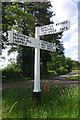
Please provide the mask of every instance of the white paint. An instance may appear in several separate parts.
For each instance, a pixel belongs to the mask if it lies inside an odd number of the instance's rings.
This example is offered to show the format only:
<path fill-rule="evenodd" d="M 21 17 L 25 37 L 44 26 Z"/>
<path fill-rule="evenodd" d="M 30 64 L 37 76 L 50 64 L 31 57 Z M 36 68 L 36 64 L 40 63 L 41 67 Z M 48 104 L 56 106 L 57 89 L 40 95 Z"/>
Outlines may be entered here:
<path fill-rule="evenodd" d="M 63 22 L 60 23 L 58 23 L 44 26 L 40 27 L 36 26 L 35 29 L 35 38 L 29 37 L 22 34 L 16 33 L 18 32 L 10 31 L 8 33 L 8 37 L 9 41 L 11 41 L 13 43 L 27 46 L 34 47 L 35 47 L 35 56 L 34 71 L 34 87 L 33 92 L 39 92 L 41 91 L 40 86 L 40 48 L 46 50 L 51 51 L 55 51 L 56 49 L 53 43 L 45 42 L 47 41 L 40 40 L 39 36 L 41 35 L 45 35 L 43 31 L 44 31 L 46 32 L 47 30 L 47 34 L 51 34 L 53 33 L 52 29 L 53 30 L 55 25 L 56 29 L 58 25 L 60 29 L 62 26 L 62 29 L 65 25 L 66 24 L 68 27 L 68 29 L 66 29 L 67 31 L 69 28 L 69 27 L 68 22 L 64 23 L 66 22 L 63 23 Z M 63 32 L 65 30 L 65 29 L 64 28 Z M 43 32 L 43 34 L 40 33 Z M 70 22 L 69 23 L 70 25 Z M 55 32 L 56 34 L 56 31 Z M 36 42 L 33 42 L 34 41 Z"/>
<path fill-rule="evenodd" d="M 35 47 L 35 56 L 34 71 L 34 88 L 33 92 L 40 92 L 41 91 L 40 86 L 40 48 L 46 50 L 51 51 L 55 51 L 56 49 L 53 43 L 47 42 L 42 40 L 41 41 L 39 37 L 40 33 L 40 27 L 35 27 L 35 38 L 29 37 L 22 34 L 20 34 L 16 31 L 8 31 L 8 40 L 12 43 L 14 43 L 20 45 L 26 46 Z"/>
<path fill-rule="evenodd" d="M 12 31 L 8 31 L 8 40 L 12 43 L 25 46 L 33 47 L 37 47 L 37 40 L 34 38 L 21 34 L 20 34 L 17 32 Z"/>
<path fill-rule="evenodd" d="M 40 92 L 41 91 L 40 88 L 40 47 L 39 42 L 40 44 L 39 31 L 39 27 L 35 27 L 35 37 L 37 40 L 37 48 L 35 48 L 35 61 L 34 66 L 35 64 L 34 71 L 34 88 L 33 92 Z"/>
<path fill-rule="evenodd" d="M 16 30 L 15 32 L 13 31 L 8 31 L 8 38 L 9 42 L 20 45 L 32 47 L 36 47 L 37 48 L 37 41 L 36 37 L 34 38 L 26 36 L 27 35 L 19 34 Z M 38 47 L 41 49 L 50 51 L 54 51 L 55 53 L 56 48 L 54 44 L 52 43 L 41 40 L 39 40 L 39 46 Z M 40 33 L 40 32 L 39 31 L 39 33 Z"/>
<path fill-rule="evenodd" d="M 70 27 L 70 21 L 66 20 L 68 21 L 64 21 L 59 23 L 51 24 L 40 27 L 40 36 L 43 35 L 53 34 L 56 33 L 68 30 Z"/>
<path fill-rule="evenodd" d="M 41 40 L 40 41 L 40 49 L 41 49 L 49 51 L 55 52 L 56 50 L 55 44 Z"/>

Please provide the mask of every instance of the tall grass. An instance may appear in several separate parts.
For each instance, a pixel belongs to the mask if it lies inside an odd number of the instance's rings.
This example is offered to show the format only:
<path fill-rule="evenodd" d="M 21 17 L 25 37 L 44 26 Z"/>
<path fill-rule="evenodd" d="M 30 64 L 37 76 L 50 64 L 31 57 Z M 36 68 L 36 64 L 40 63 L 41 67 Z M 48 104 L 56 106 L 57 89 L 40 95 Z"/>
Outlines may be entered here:
<path fill-rule="evenodd" d="M 42 92 L 41 101 L 40 103 L 35 102 L 37 101 L 33 99 L 32 90 L 30 89 L 22 88 L 8 89 L 4 89 L 3 92 L 3 105 L 2 103 L 3 108 L 2 110 L 3 112 L 2 117 L 5 118 L 78 118 L 78 110 L 79 112 L 78 105 L 79 101 L 78 86 L 72 86 L 67 88 L 63 88 L 56 86 L 52 87 L 51 87 L 49 92 L 47 93 L 46 94 L 42 88 Z"/>

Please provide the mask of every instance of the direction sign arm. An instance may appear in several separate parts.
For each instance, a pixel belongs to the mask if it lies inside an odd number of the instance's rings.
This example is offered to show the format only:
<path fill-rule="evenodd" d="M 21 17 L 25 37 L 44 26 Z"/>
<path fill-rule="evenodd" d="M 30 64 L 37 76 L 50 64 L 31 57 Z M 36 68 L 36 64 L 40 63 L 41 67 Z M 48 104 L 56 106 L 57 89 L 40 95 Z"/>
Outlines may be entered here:
<path fill-rule="evenodd" d="M 13 41 L 13 31 L 8 31 L 8 40 L 11 44 Z"/>

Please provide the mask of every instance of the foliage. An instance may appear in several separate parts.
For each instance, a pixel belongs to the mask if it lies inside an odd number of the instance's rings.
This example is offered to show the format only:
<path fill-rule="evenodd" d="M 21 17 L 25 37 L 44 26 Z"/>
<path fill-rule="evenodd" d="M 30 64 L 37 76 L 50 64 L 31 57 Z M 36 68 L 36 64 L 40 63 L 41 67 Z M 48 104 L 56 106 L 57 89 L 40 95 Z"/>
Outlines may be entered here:
<path fill-rule="evenodd" d="M 51 53 L 51 60 L 52 61 L 48 62 L 47 67 L 48 65 L 48 70 L 52 70 L 56 72 L 58 74 L 56 75 L 64 74 L 68 72 L 66 68 L 65 67 L 65 59 L 63 55 L 61 53 L 61 55 L 56 52 L 57 53 Z"/>
<path fill-rule="evenodd" d="M 73 70 L 79 69 L 80 65 L 80 63 L 78 61 L 72 60 L 73 66 Z"/>
<path fill-rule="evenodd" d="M 2 30 L 5 31 L 13 29 L 15 29 L 20 32 L 22 32 L 23 29 L 21 28 L 25 28 L 26 30 L 27 33 L 27 30 L 31 30 L 29 31 L 33 30 L 32 24 L 33 26 L 34 24 L 34 18 L 31 14 L 27 13 L 26 9 L 25 11 L 21 9 L 20 5 L 18 4 L 20 3 L 14 2 L 8 2 L 10 3 L 6 2 L 1 3 L 3 4 L 2 8 L 2 12 L 3 16 L 2 17 L 2 21 L 3 25 L 2 26 Z M 4 27 L 6 24 L 7 28 L 7 29 Z M 26 7 L 27 2 L 25 5 Z"/>
<path fill-rule="evenodd" d="M 72 75 L 67 78 L 67 80 L 72 80 L 76 81 L 80 80 L 80 75 L 76 74 L 77 75 Z"/>
<path fill-rule="evenodd" d="M 3 32 L 7 32 L 7 30 L 15 29 L 19 32 L 26 35 L 30 36 L 35 37 L 34 33 L 35 23 L 36 22 L 40 23 L 41 26 L 44 25 L 53 23 L 54 22 L 49 19 L 53 16 L 53 12 L 51 11 L 51 7 L 52 7 L 50 2 L 44 3 L 32 3 L 24 2 L 26 3 L 8 2 L 3 2 L 2 5 L 2 28 Z M 71 58 L 66 58 L 64 55 L 64 51 L 63 42 L 60 41 L 60 40 L 62 37 L 62 32 L 54 34 L 39 37 L 43 40 L 45 40 L 51 42 L 56 43 L 56 51 L 55 53 L 51 53 L 47 51 L 41 50 L 40 57 L 41 65 L 41 78 L 43 78 L 50 73 L 47 72 L 50 70 L 55 71 L 56 75 L 64 74 L 71 71 L 73 69 L 79 68 L 78 67 L 78 62 L 74 60 L 71 60 Z M 32 77 L 33 79 L 34 75 L 33 76 L 34 72 L 34 49 L 32 48 L 21 46 L 16 46 L 12 45 L 12 47 L 9 51 L 9 55 L 12 51 L 18 51 L 17 61 L 18 65 L 20 68 L 22 72 L 22 75 L 26 77 Z M 6 41 L 3 38 L 4 42 Z"/>
<path fill-rule="evenodd" d="M 53 76 L 58 76 L 58 73 L 54 70 L 48 70 L 49 76 L 48 74 L 48 78 L 50 75 L 50 77 Z"/>
<path fill-rule="evenodd" d="M 18 78 L 22 77 L 22 71 L 18 65 L 16 64 L 18 63 L 12 63 L 11 65 L 10 63 L 7 67 L 2 69 L 2 75 L 7 77 L 5 78 L 9 80 L 10 79 L 11 80 L 12 79 L 16 80 L 14 79 L 20 79 Z M 4 83 L 4 78 L 3 81 Z"/>
<path fill-rule="evenodd" d="M 17 62 L 20 67 L 22 71 L 23 76 L 28 77 L 29 77 L 33 78 L 34 64 L 34 49 L 33 48 L 25 47 L 19 47 L 19 53 L 17 58 Z M 21 53 L 21 54 L 20 55 L 20 53 Z"/>
<path fill-rule="evenodd" d="M 57 71 L 58 74 L 61 75 L 68 73 L 68 71 L 64 66 L 60 66 L 60 67 Z"/>
<path fill-rule="evenodd" d="M 72 58 L 67 57 L 69 58 L 65 58 L 65 65 L 66 69 L 70 72 L 71 71 L 73 67 L 73 63 L 71 59 Z"/>
<path fill-rule="evenodd" d="M 34 23 L 37 22 L 41 24 L 39 25 L 44 25 L 48 24 L 53 23 L 50 19 L 53 15 L 53 11 L 52 13 L 51 8 L 52 7 L 50 2 L 44 3 L 30 3 L 26 2 L 21 4 L 22 3 L 12 2 L 13 3 L 4 2 L 2 7 L 3 17 L 2 15 L 3 31 L 6 32 L 8 30 L 15 29 L 19 32 L 20 32 L 26 35 L 34 37 Z M 23 75 L 26 76 L 33 77 L 33 69 L 34 57 L 33 52 L 34 54 L 34 49 L 28 48 L 21 46 L 18 47 L 16 46 L 18 52 L 18 56 L 17 59 L 18 63 L 22 70 Z M 43 36 L 40 38 L 43 40 L 49 41 L 55 43 L 56 43 L 57 49 L 57 53 L 60 55 L 64 55 L 64 51 L 63 44 L 58 40 L 62 37 L 62 33 L 60 33 L 56 34 Z M 47 61 L 48 63 L 51 59 L 51 57 L 50 52 L 41 50 L 41 75 L 42 77 L 46 76 L 47 73 L 48 75 Z M 11 51 L 16 49 L 13 48 Z"/>
<path fill-rule="evenodd" d="M 54 71 L 59 75 L 68 73 L 73 70 L 79 69 L 79 65 L 78 67 L 79 62 L 71 59 L 72 58 L 67 58 L 56 53 L 57 54 L 51 53 L 51 60 L 52 61 L 48 62 L 47 66 L 48 64 L 48 70 L 50 70 Z"/>
<path fill-rule="evenodd" d="M 42 90 L 42 93 L 41 102 L 39 103 L 36 102 L 34 98 L 33 100 L 32 94 L 32 90 L 30 89 L 20 88 L 8 89 L 4 89 L 3 92 L 3 99 L 2 104 L 3 108 L 2 115 L 3 118 L 78 118 L 79 109 L 78 109 L 80 94 L 78 94 L 78 86 L 62 87 L 64 88 L 62 88 L 58 86 L 54 86 L 52 87 L 51 87 L 49 92 L 48 93 L 44 93 L 46 92 Z"/>

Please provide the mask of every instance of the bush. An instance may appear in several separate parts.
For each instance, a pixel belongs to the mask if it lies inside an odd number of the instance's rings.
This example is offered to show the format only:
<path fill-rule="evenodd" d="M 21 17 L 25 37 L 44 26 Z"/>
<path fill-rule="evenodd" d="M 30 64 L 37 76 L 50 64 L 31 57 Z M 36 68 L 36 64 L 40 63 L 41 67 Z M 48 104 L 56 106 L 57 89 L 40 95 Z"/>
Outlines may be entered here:
<path fill-rule="evenodd" d="M 55 72 L 57 71 L 52 70 L 48 70 L 49 74 L 49 76 L 56 76 L 59 75 Z"/>
<path fill-rule="evenodd" d="M 70 76 L 66 79 L 68 80 L 72 80 L 76 81 L 80 80 L 80 75 L 76 75 L 78 74 Z"/>
<path fill-rule="evenodd" d="M 6 76 L 6 79 L 15 79 L 21 77 L 22 77 L 22 72 L 20 68 L 16 63 L 11 63 L 13 64 L 9 64 L 6 68 L 2 69 L 2 76 Z"/>
<path fill-rule="evenodd" d="M 57 70 L 58 75 L 64 74 L 68 73 L 68 70 L 62 66 L 58 69 Z"/>

